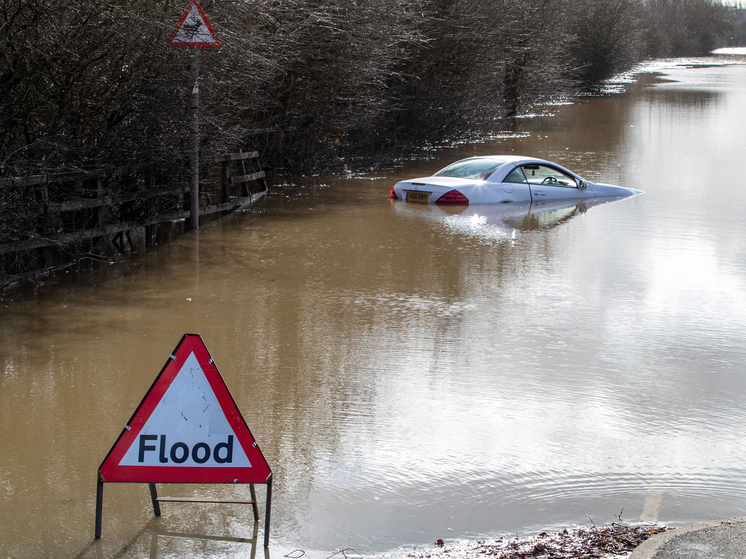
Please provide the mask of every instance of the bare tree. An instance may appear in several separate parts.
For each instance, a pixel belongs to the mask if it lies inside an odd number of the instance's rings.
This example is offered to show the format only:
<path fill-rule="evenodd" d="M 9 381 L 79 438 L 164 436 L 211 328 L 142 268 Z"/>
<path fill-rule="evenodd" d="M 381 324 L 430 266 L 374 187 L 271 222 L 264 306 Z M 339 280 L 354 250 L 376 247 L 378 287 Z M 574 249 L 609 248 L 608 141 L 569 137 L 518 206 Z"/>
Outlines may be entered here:
<path fill-rule="evenodd" d="M 359 158 L 488 128 L 547 99 L 570 91 L 577 85 L 588 88 L 648 56 L 699 54 L 717 45 L 727 28 L 725 12 L 714 0 L 340 0 L 248 0 L 241 2 L 204 1 L 204 8 L 222 40 L 222 48 L 202 50 L 202 151 L 209 154 L 251 144 L 261 149 L 270 165 L 301 169 L 346 165 Z M 185 145 L 188 50 L 168 47 L 165 42 L 185 7 L 179 2 L 156 0 L 145 4 L 129 0 L 0 0 L 0 175 L 26 174 L 66 166 L 180 160 Z"/>
<path fill-rule="evenodd" d="M 614 75 L 630 68 L 643 57 L 644 51 L 642 4 L 637 0 L 579 0 L 571 5 L 572 16 L 569 20 L 574 37 L 570 47 L 571 62 L 575 65 L 573 75 L 583 88 L 591 88 Z"/>
<path fill-rule="evenodd" d="M 728 27 L 727 9 L 717 0 L 644 0 L 647 46 L 647 53 L 649 57 L 678 56 L 694 56 L 707 55 L 720 44 L 724 44 Z"/>

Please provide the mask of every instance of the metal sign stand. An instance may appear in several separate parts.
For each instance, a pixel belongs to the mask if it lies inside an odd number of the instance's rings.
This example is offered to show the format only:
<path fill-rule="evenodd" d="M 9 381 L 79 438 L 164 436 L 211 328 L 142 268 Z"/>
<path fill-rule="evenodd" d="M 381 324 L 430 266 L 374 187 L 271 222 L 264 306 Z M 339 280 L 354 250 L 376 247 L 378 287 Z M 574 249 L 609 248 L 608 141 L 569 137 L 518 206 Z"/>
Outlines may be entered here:
<path fill-rule="evenodd" d="M 233 504 L 252 505 L 255 524 L 260 520 L 254 483 L 249 484 L 251 500 L 211 499 L 164 497 L 158 496 L 156 483 L 148 483 L 155 517 L 161 517 L 160 502 L 188 503 Z M 96 500 L 95 535 L 95 539 L 100 539 L 102 535 L 103 492 L 104 481 L 99 471 L 98 478 Z M 266 483 L 265 527 L 264 532 L 264 547 L 269 548 L 272 484 L 271 474 Z M 256 534 L 253 539 L 256 540 Z"/>
<path fill-rule="evenodd" d="M 122 431 L 98 470 L 96 498 L 95 539 L 100 539 L 102 534 L 103 494 L 104 483 L 148 483 L 154 516 L 161 516 L 161 502 L 234 504 L 251 505 L 255 524 L 260 520 L 255 485 L 266 485 L 264 548 L 269 547 L 272 488 L 272 472 L 201 337 L 196 334 L 185 334 L 170 356 Z M 157 483 L 166 484 L 249 484 L 250 499 L 229 499 L 162 497 L 158 495 Z"/>
<path fill-rule="evenodd" d="M 155 516 L 161 516 L 160 502 L 179 502 L 202 503 L 235 504 L 251 504 L 255 522 L 259 522 L 259 515 L 256 496 L 255 484 L 249 484 L 251 500 L 199 499 L 169 497 L 158 497 L 155 483 L 149 483 L 150 492 Z M 272 479 L 271 478 L 266 482 L 267 488 L 265 515 L 264 547 L 269 547 L 269 526 L 271 507 L 271 495 Z"/>

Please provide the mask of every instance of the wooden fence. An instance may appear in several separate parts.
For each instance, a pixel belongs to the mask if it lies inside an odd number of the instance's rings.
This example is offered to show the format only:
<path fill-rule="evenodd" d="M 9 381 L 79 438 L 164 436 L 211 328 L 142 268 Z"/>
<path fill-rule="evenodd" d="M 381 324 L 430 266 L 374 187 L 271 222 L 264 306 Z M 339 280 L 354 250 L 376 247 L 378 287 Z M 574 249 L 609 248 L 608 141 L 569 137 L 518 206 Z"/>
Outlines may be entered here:
<path fill-rule="evenodd" d="M 78 261 L 83 255 L 104 255 L 116 251 L 124 254 L 128 243 L 130 251 L 135 250 L 134 235 L 147 248 L 173 234 L 174 224 L 182 224 L 189 217 L 188 180 L 184 173 L 149 165 L 136 165 L 123 167 L 0 179 L 0 289 L 19 281 L 41 277 Z M 202 160 L 199 215 L 204 216 L 251 206 L 268 191 L 264 172 L 260 168 L 258 151 L 234 153 Z"/>

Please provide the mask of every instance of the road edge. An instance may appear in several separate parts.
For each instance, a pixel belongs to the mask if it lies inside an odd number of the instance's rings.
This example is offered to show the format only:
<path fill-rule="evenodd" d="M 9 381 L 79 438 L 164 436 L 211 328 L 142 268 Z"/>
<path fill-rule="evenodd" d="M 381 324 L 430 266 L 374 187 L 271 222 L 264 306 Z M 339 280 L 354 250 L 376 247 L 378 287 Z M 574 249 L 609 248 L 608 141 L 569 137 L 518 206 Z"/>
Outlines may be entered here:
<path fill-rule="evenodd" d="M 629 559 L 653 559 L 660 548 L 667 542 L 679 536 L 691 532 L 724 525 L 725 524 L 730 524 L 746 522 L 746 517 L 734 517 L 734 518 L 719 520 L 672 529 L 666 531 L 652 536 L 645 541 L 636 548 L 629 557 Z"/>

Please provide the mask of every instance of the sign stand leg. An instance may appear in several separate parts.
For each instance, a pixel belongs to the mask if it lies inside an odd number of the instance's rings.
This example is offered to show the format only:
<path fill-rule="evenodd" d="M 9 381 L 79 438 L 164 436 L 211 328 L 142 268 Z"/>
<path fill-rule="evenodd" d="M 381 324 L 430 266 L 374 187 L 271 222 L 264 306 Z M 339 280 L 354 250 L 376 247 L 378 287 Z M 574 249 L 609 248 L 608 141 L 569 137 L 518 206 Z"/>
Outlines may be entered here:
<path fill-rule="evenodd" d="M 156 484 L 154 483 L 149 483 L 149 488 L 155 516 L 161 516 L 161 512 L 159 503 L 158 498 Z"/>
<path fill-rule="evenodd" d="M 103 494 L 103 482 L 99 474 L 97 485 L 96 500 L 95 530 L 95 539 L 100 539 L 102 531 L 102 516 Z"/>
<path fill-rule="evenodd" d="M 257 501 L 255 487 L 253 483 L 250 486 L 250 492 L 254 517 L 255 522 L 258 522 L 259 518 Z"/>
<path fill-rule="evenodd" d="M 264 541 L 264 545 L 265 549 L 269 547 L 270 521 L 271 505 L 272 484 L 272 480 L 271 475 L 267 482 L 266 512 L 265 518 Z"/>

